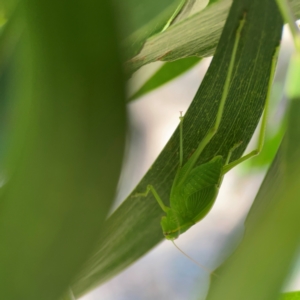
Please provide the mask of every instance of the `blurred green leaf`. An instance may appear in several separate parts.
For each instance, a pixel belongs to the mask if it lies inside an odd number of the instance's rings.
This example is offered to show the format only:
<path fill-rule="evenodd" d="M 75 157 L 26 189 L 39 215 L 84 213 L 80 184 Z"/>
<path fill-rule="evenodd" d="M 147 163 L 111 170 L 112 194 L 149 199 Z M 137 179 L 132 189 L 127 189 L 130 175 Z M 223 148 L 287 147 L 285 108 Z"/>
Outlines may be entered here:
<path fill-rule="evenodd" d="M 162 12 L 169 9 L 171 7 L 173 7 L 173 12 L 179 4 L 181 0 L 151 0 L 153 1 L 147 0 L 140 1 L 136 0 L 127 0 L 125 3 L 121 4 L 121 8 L 124 8 L 129 11 L 130 15 L 126 17 L 130 23 L 130 30 L 129 34 L 132 34 L 138 30 L 146 27 Z M 171 14 L 169 17 L 171 17 L 172 13 Z"/>
<path fill-rule="evenodd" d="M 212 283 L 207 300 L 213 300 L 222 298 L 235 300 L 240 299 L 249 300 L 255 299 L 259 300 L 278 299 L 282 288 L 299 248 L 300 240 L 299 224 L 300 198 L 299 180 L 300 172 L 300 163 L 299 159 L 300 147 L 300 126 L 299 122 L 300 98 L 291 102 L 288 117 L 287 131 L 276 158 L 267 174 L 259 191 L 245 223 L 245 237 L 236 251 L 216 272 L 219 277 L 212 279 Z"/>
<path fill-rule="evenodd" d="M 243 141 L 242 145 L 235 151 L 232 160 L 236 159 L 242 155 L 257 125 L 263 109 L 270 75 L 271 63 L 275 50 L 280 42 L 282 27 L 281 17 L 273 0 L 243 0 L 234 2 L 217 50 L 209 69 L 185 117 L 183 126 L 184 134 L 183 146 L 184 150 L 184 163 L 188 159 L 213 123 L 220 100 L 230 58 L 236 30 L 240 19 L 246 11 L 247 16 L 238 50 L 232 83 L 219 131 L 204 151 L 199 160 L 199 164 L 207 161 L 216 155 L 226 156 L 230 148 L 239 141 Z M 146 198 L 135 198 L 130 196 L 138 192 L 143 192 L 148 184 L 152 184 L 167 205 L 170 191 L 179 162 L 179 133 L 177 129 L 174 134 L 150 169 L 133 192 L 108 219 L 105 226 L 106 230 L 104 239 L 99 242 L 95 252 L 75 280 L 72 286 L 75 296 L 79 297 L 94 287 L 108 280 L 146 253 L 164 238 L 160 226 L 160 220 L 163 213 L 154 198 L 150 195 Z"/>
<path fill-rule="evenodd" d="M 138 53 L 146 40 L 148 38 L 156 33 L 160 32 L 164 27 L 180 3 L 181 0 L 128 0 L 126 1 L 115 1 L 115 6 L 118 10 L 118 17 L 120 28 L 123 32 L 123 36 L 125 36 L 124 45 L 123 49 L 125 58 L 128 59 Z"/>
<path fill-rule="evenodd" d="M 125 91 L 114 20 L 110 1 L 51 1 L 29 0 L 20 2 L 17 22 L 24 25 L 24 31 L 16 49 L 10 72 L 10 92 L 9 96 L 10 128 L 9 149 L 6 160 L 5 176 L 6 184 L 1 188 L 0 222 L 0 299 L 19 300 L 54 300 L 63 294 L 89 254 L 103 229 L 103 222 L 113 200 L 121 166 L 125 139 Z"/>
<path fill-rule="evenodd" d="M 190 56 L 206 57 L 214 54 L 217 45 L 232 1 L 230 0 L 223 0 L 212 4 L 207 7 L 202 11 L 194 15 L 171 27 L 167 30 L 152 37 L 147 40 L 139 54 L 134 57 L 127 62 L 127 68 L 129 73 L 132 73 L 142 66 L 155 61 L 171 61 Z M 297 0 L 292 0 L 290 2 L 296 17 L 300 18 L 300 2 Z"/>
<path fill-rule="evenodd" d="M 19 10 L 18 10 L 13 13 L 8 22 L 6 22 L 4 26 L 0 28 L 0 77 L 7 67 L 7 65 L 11 62 L 11 58 L 15 52 L 15 48 L 17 44 L 20 39 L 21 34 L 24 28 L 24 25 L 20 18 L 19 14 Z"/>
<path fill-rule="evenodd" d="M 1 0 L 0 3 L 0 14 L 3 18 L 6 21 L 11 15 L 17 6 L 17 5 L 19 2 L 19 0 Z"/>
<path fill-rule="evenodd" d="M 217 2 L 221 1 L 223 0 L 209 0 L 208 6 L 209 5 L 211 5 Z"/>
<path fill-rule="evenodd" d="M 5 14 L 3 10 L 0 10 L 0 28 L 5 24 L 7 20 Z"/>
<path fill-rule="evenodd" d="M 300 300 L 300 292 L 298 291 L 296 292 L 291 292 L 285 293 L 281 295 L 280 300 Z"/>
<path fill-rule="evenodd" d="M 76 300 L 71 289 L 68 289 L 67 293 L 65 293 L 63 297 L 58 300 Z"/>
<path fill-rule="evenodd" d="M 156 72 L 156 73 L 147 80 L 128 100 L 128 102 L 132 101 L 146 94 L 170 81 L 179 76 L 197 64 L 201 59 L 196 57 L 187 58 L 167 63 L 162 66 Z"/>

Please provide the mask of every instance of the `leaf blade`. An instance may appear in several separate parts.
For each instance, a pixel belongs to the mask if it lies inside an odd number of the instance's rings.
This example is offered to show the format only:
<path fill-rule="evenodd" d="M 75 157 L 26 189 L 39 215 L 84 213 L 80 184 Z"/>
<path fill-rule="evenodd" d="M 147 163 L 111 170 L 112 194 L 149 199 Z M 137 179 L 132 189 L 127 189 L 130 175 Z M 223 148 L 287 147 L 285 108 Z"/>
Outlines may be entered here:
<path fill-rule="evenodd" d="M 125 90 L 112 10 L 108 1 L 87 1 L 74 3 L 70 1 L 39 1 L 32 0 L 21 3 L 17 22 L 25 22 L 25 29 L 17 48 L 12 58 L 10 103 L 12 111 L 12 126 L 10 150 L 6 158 L 6 168 L 9 178 L 1 193 L 0 226 L 1 243 L 0 248 L 0 294 L 2 299 L 52 299 L 56 299 L 65 291 L 93 246 L 113 199 L 121 166 L 125 137 Z"/>

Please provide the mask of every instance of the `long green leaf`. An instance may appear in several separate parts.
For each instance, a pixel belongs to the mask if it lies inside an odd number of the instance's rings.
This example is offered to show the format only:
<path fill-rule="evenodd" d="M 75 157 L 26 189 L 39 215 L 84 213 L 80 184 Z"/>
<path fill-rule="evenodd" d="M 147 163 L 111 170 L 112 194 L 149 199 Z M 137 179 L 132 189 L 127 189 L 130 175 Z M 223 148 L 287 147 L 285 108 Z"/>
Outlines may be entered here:
<path fill-rule="evenodd" d="M 169 28 L 169 29 L 152 37 L 147 40 L 139 54 L 137 55 L 127 62 L 127 68 L 130 72 L 134 72 L 142 66 L 149 63 L 161 60 L 164 61 L 171 61 L 190 56 L 206 57 L 214 54 L 217 45 L 232 1 L 230 0 L 223 0 L 212 4 L 202 11 Z M 300 17 L 300 1 L 294 0 L 290 1 L 293 11 L 297 17 Z"/>
<path fill-rule="evenodd" d="M 23 22 L 24 32 L 16 50 L 12 67 L 10 71 L 10 138 L 5 142 L 10 144 L 6 159 L 5 178 L 7 182 L 1 190 L 0 221 L 0 299 L 19 300 L 54 300 L 63 294 L 92 249 L 103 228 L 103 223 L 113 199 L 119 175 L 123 153 L 125 136 L 125 90 L 114 20 L 110 1 L 58 1 L 27 0 L 20 3 L 17 22 Z"/>
<path fill-rule="evenodd" d="M 233 159 L 240 157 L 248 143 L 258 123 L 264 104 L 270 72 L 272 57 L 280 41 L 282 26 L 282 21 L 273 0 L 236 0 L 232 8 L 214 58 L 206 75 L 185 117 L 183 126 L 184 134 L 184 163 L 189 157 L 214 121 L 221 96 L 229 61 L 231 56 L 235 32 L 241 17 L 247 11 L 247 18 L 239 46 L 234 71 L 234 75 L 220 128 L 217 134 L 204 151 L 198 163 L 204 163 L 216 155 L 227 155 L 229 150 L 235 143 L 243 141 L 242 145 L 234 152 Z M 155 199 L 150 195 L 146 198 L 134 198 L 130 195 L 107 221 L 105 238 L 99 242 L 97 249 L 75 281 L 72 288 L 77 297 L 82 295 L 95 286 L 109 279 L 135 261 L 163 239 L 160 223 L 160 219 L 163 214 Z M 179 162 L 179 132 L 177 129 L 174 134 L 150 169 L 132 194 L 144 191 L 147 185 L 152 183 L 167 205 L 170 190 Z"/>

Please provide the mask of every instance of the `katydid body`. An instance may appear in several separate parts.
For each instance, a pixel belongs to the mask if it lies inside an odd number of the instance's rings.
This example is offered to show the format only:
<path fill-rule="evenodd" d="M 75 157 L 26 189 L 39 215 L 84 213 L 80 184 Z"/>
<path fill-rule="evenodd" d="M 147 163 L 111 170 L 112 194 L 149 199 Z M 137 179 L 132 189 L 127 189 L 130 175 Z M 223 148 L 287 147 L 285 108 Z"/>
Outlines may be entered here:
<path fill-rule="evenodd" d="M 217 132 L 221 121 L 232 75 L 232 73 L 241 32 L 245 22 L 245 17 L 240 22 L 237 30 L 232 55 L 230 61 L 227 75 L 215 122 L 213 127 L 209 129 L 205 136 L 200 142 L 196 150 L 187 162 L 183 166 L 183 137 L 183 122 L 184 118 L 180 116 L 180 163 L 171 189 L 170 198 L 170 207 L 165 205 L 152 185 L 148 185 L 146 192 L 138 195 L 146 197 L 151 190 L 151 192 L 166 215 L 162 217 L 161 222 L 163 233 L 166 239 L 173 240 L 186 231 L 192 226 L 205 217 L 212 207 L 217 197 L 224 175 L 235 166 L 249 158 L 258 154 L 262 148 L 266 122 L 270 89 L 277 59 L 277 50 L 273 59 L 271 72 L 272 72 L 269 83 L 269 90 L 267 96 L 260 134 L 258 148 L 247 155 L 235 161 L 229 163 L 232 152 L 242 143 L 240 142 L 232 146 L 228 153 L 227 157 L 219 156 L 215 156 L 208 162 L 195 167 L 198 159 L 202 152 Z"/>

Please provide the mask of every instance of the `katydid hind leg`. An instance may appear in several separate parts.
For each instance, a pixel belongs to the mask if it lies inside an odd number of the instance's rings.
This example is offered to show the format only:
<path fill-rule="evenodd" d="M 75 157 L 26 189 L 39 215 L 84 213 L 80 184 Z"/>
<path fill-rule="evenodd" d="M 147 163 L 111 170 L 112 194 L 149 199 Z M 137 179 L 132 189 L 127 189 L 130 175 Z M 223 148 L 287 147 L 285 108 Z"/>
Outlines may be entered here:
<path fill-rule="evenodd" d="M 271 73 L 268 84 L 268 89 L 267 94 L 262 120 L 259 136 L 257 148 L 246 155 L 230 163 L 229 164 L 229 159 L 223 169 L 223 174 L 225 174 L 233 168 L 239 164 L 257 155 L 261 152 L 264 142 L 267 121 L 269 108 L 270 97 L 271 89 L 275 72 L 280 47 L 278 46 L 276 49 L 272 60 Z"/>
<path fill-rule="evenodd" d="M 224 165 L 221 172 L 219 181 L 218 186 L 220 187 L 221 185 L 225 174 L 224 173 L 224 166 L 227 166 L 229 162 L 233 152 L 234 152 L 235 149 L 239 147 L 242 143 L 243 142 L 239 142 L 235 144 L 234 145 L 229 151 Z"/>
<path fill-rule="evenodd" d="M 214 124 L 208 131 L 205 136 L 200 142 L 196 150 L 191 157 L 183 167 L 182 173 L 179 180 L 178 184 L 182 183 L 186 178 L 190 172 L 193 168 L 202 152 L 217 132 L 223 115 L 225 103 L 227 98 L 232 77 L 233 73 L 233 69 L 235 62 L 238 46 L 240 40 L 241 32 L 245 22 L 245 17 L 240 22 L 235 35 L 235 39 L 232 53 L 228 69 L 227 76 L 225 81 L 223 90 L 219 106 Z"/>
<path fill-rule="evenodd" d="M 229 150 L 225 163 L 225 165 L 228 165 L 233 152 L 234 152 L 235 149 L 239 147 L 242 143 L 243 142 L 239 142 L 237 143 Z"/>

